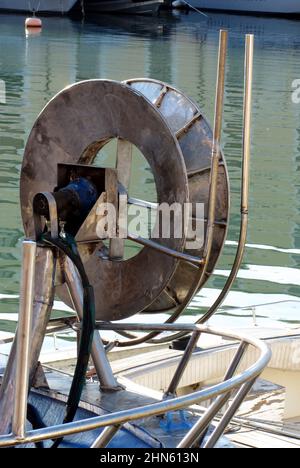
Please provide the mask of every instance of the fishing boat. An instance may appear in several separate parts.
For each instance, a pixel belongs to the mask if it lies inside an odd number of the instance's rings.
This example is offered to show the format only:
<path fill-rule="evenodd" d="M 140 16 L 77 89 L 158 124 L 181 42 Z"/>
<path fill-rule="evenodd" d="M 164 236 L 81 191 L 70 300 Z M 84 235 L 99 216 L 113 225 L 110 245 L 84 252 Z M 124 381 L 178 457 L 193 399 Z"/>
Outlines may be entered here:
<path fill-rule="evenodd" d="M 171 4 L 176 8 L 189 7 L 201 10 L 216 10 L 230 12 L 236 12 L 260 14 L 281 15 L 300 15 L 300 4 L 298 0 L 261 0 L 259 1 L 253 0 L 180 0 L 176 0 Z"/>
<path fill-rule="evenodd" d="M 32 13 L 33 11 L 41 13 L 56 14 L 66 14 L 70 12 L 76 4 L 77 4 L 78 0 L 0 0 L 0 10 L 15 12 L 20 12 Z"/>
<path fill-rule="evenodd" d="M 226 68 L 227 32 L 221 31 L 220 36 L 214 128 L 212 128 L 197 104 L 184 93 L 167 83 L 148 78 L 137 78 L 120 82 L 109 80 L 87 80 L 68 87 L 54 97 L 37 118 L 27 142 L 21 172 L 21 209 L 26 239 L 23 244 L 18 328 L 8 356 L 0 353 L 0 447 L 183 448 L 233 447 L 243 443 L 224 434 L 229 424 L 245 419 L 245 412 L 233 420 L 251 390 L 259 398 L 255 385 L 260 375 L 287 387 L 286 417 L 294 417 L 299 408 L 293 404 L 299 361 L 298 334 L 256 336 L 252 333 L 210 327 L 206 323 L 220 307 L 237 276 L 245 248 L 249 209 L 248 197 L 251 138 L 251 105 L 254 37 L 246 36 L 240 234 L 235 260 L 225 285 L 219 296 L 195 323 L 182 322 L 186 307 L 212 274 L 226 239 L 229 219 L 229 182 L 225 157 L 220 147 Z M 132 145 L 142 149 L 156 180 L 157 199 L 160 203 L 180 207 L 192 202 L 189 221 L 202 223 L 204 237 L 201 243 L 196 232 L 184 228 L 180 236 L 163 236 L 161 232 L 148 238 L 137 235 L 128 228 L 124 234 L 123 214 L 132 206 L 158 211 L 158 205 L 128 196 L 132 163 Z M 72 330 L 80 338 L 74 373 L 41 363 L 41 352 L 45 338 L 54 332 Z M 98 151 L 116 137 L 116 168 L 93 166 Z M 77 314 L 60 319 L 50 319 L 55 294 Z M 124 244 L 127 239 L 143 247 L 133 258 L 125 259 Z M 166 322 L 159 322 L 159 312 L 169 313 Z M 107 332 L 117 333 L 118 339 L 105 339 Z M 201 219 L 196 203 L 205 204 Z M 150 314 L 152 321 L 146 324 L 142 313 Z M 117 351 L 119 355 L 117 360 L 108 359 Z M 91 357 L 95 369 L 88 369 Z M 111 208 L 117 211 L 109 218 Z M 170 217 L 173 228 L 175 216 Z M 269 389 L 275 395 L 280 391 Z"/>

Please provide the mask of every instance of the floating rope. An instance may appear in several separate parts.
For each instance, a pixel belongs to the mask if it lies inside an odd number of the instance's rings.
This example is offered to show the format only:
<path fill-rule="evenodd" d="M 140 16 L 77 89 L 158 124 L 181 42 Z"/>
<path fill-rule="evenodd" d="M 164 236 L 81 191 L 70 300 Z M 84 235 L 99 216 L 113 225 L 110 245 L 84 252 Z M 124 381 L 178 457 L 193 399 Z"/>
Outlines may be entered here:
<path fill-rule="evenodd" d="M 31 5 L 31 1 L 29 0 L 29 9 L 32 13 L 34 17 L 37 11 L 38 12 L 40 8 L 41 1 L 40 0 L 37 4 L 37 7 L 35 8 L 34 9 Z"/>
<path fill-rule="evenodd" d="M 190 8 L 194 10 L 198 13 L 207 18 L 208 18 L 208 15 L 204 13 L 200 10 L 195 7 L 185 0 L 181 0 L 179 1 L 185 4 Z"/>

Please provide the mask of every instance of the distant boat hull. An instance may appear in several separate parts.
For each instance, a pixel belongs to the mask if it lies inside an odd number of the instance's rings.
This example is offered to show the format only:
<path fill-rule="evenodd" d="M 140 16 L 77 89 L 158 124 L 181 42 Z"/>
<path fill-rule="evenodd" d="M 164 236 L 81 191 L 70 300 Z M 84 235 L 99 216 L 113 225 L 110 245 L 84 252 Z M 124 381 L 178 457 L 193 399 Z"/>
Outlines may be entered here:
<path fill-rule="evenodd" d="M 118 12 L 136 14 L 151 14 L 156 13 L 164 2 L 164 0 L 148 0 L 144 1 L 122 0 L 85 0 L 85 12 L 93 12 L 114 13 Z"/>
<path fill-rule="evenodd" d="M 210 10 L 237 11 L 245 13 L 274 14 L 291 15 L 300 14 L 300 0 L 227 0 L 186 0 L 186 2 L 182 0 L 176 0 L 172 3 L 174 7 L 187 6 L 187 2 L 193 7 L 200 9 Z"/>
<path fill-rule="evenodd" d="M 0 10 L 21 12 L 26 12 L 30 13 L 34 10 L 41 13 L 58 14 L 65 14 L 71 11 L 71 10 L 76 4 L 78 0 L 0 0 Z"/>

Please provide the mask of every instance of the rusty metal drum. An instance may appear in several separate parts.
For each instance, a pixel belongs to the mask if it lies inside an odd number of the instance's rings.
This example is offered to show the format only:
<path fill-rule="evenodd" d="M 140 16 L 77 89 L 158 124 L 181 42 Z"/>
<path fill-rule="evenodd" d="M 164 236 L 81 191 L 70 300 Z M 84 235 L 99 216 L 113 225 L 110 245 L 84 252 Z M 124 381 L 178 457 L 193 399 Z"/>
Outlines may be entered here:
<path fill-rule="evenodd" d="M 70 86 L 53 98 L 40 114 L 31 132 L 26 146 L 21 175 L 21 208 L 26 237 L 32 237 L 34 233 L 32 202 L 36 192 L 54 191 L 57 181 L 57 165 L 61 163 L 92 164 L 99 150 L 114 138 L 119 138 L 136 146 L 148 161 L 155 181 L 158 203 L 205 203 L 204 223 L 207 216 L 212 140 L 212 130 L 197 106 L 181 92 L 161 82 L 145 79 L 136 79 L 121 83 L 107 80 L 90 80 Z M 120 262 L 100 255 L 104 248 L 103 241 L 81 247 L 85 267 L 95 293 L 97 319 L 113 321 L 122 319 L 144 311 L 150 312 L 169 311 L 184 301 L 198 269 L 195 265 L 163 254 L 146 246 L 134 257 Z M 208 273 L 203 283 L 212 272 L 223 246 L 227 228 L 229 200 L 229 188 L 226 166 L 222 153 L 220 157 L 216 221 L 213 243 L 213 251 L 208 268 Z M 185 252 L 201 257 L 201 249 L 194 251 L 187 250 L 187 239 L 183 234 L 181 238 L 155 239 L 159 244 L 179 252 Z M 56 293 L 69 305 L 69 297 L 65 285 L 59 285 Z"/>

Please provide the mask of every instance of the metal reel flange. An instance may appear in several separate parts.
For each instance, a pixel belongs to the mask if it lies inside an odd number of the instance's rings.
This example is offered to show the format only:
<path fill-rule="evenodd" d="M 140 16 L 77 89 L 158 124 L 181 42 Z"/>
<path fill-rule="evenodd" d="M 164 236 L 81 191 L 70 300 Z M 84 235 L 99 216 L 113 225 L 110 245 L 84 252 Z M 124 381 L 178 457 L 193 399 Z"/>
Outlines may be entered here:
<path fill-rule="evenodd" d="M 26 235 L 33 235 L 32 211 L 32 198 L 38 191 L 52 191 L 56 184 L 58 163 L 76 163 L 91 164 L 97 153 L 107 142 L 116 137 L 134 144 L 147 159 L 155 179 L 158 203 L 205 203 L 205 219 L 207 215 L 212 141 L 212 131 L 197 106 L 188 98 L 170 86 L 154 80 L 136 79 L 122 84 L 110 81 L 96 80 L 79 83 L 59 93 L 46 107 L 39 117 L 28 140 L 22 169 L 21 186 L 22 213 Z M 103 242 L 97 244 L 82 246 L 85 266 L 95 290 L 97 318 L 101 320 L 118 320 L 145 310 L 155 312 L 169 310 L 183 303 L 199 270 L 195 265 L 175 259 L 145 247 L 137 256 L 122 262 L 102 258 Z M 224 159 L 221 153 L 220 160 L 216 219 L 217 224 L 214 234 L 213 250 L 204 283 L 212 271 L 222 249 L 226 234 L 228 214 L 228 179 Z M 187 251 L 186 238 L 180 239 L 160 239 L 159 243 L 179 252 L 184 251 L 195 256 L 201 256 L 203 250 Z M 69 304 L 69 298 L 65 287 L 58 287 L 57 292 L 65 302 Z"/>
<path fill-rule="evenodd" d="M 189 189 L 189 203 L 204 203 L 204 235 L 206 235 L 209 199 L 209 187 L 211 167 L 212 142 L 213 138 L 212 129 L 196 103 L 180 91 L 169 85 L 160 81 L 142 78 L 126 80 L 127 84 L 144 95 L 158 110 L 168 124 L 181 149 L 184 159 Z M 214 233 L 212 251 L 206 274 L 199 289 L 204 285 L 212 272 L 221 252 L 226 238 L 229 212 L 229 180 L 224 155 L 220 152 L 217 201 L 216 206 L 216 222 Z M 180 261 L 172 278 L 158 299 L 148 307 L 148 311 L 157 312 L 169 310 L 181 305 L 187 296 L 196 276 L 199 272 L 198 267 L 190 263 Z M 191 250 L 184 247 L 184 252 L 188 254 L 201 257 L 204 249 Z"/>
<path fill-rule="evenodd" d="M 33 127 L 26 146 L 21 175 L 21 208 L 26 237 L 34 237 L 34 227 L 32 203 L 35 194 L 42 192 L 52 192 L 57 185 L 57 167 L 59 163 L 91 164 L 100 149 L 113 138 L 119 138 L 135 145 L 142 153 L 150 165 L 156 185 L 158 203 L 188 203 L 188 184 L 184 160 L 178 143 L 162 115 L 156 109 L 139 91 L 119 82 L 104 80 L 92 80 L 75 84 L 65 89 L 52 99 L 41 113 Z M 96 246 L 87 246 L 84 253 L 84 264 L 91 283 L 94 287 L 97 320 L 118 320 L 132 315 L 144 310 L 161 295 L 169 283 L 177 266 L 178 260 L 159 253 L 149 248 L 144 248 L 134 257 L 126 261 L 115 261 L 102 258 L 101 251 L 104 247 L 102 241 Z M 158 240 L 165 246 L 180 252 L 184 249 L 185 238 Z M 57 287 L 57 293 L 67 304 L 71 303 L 65 285 Z"/>

